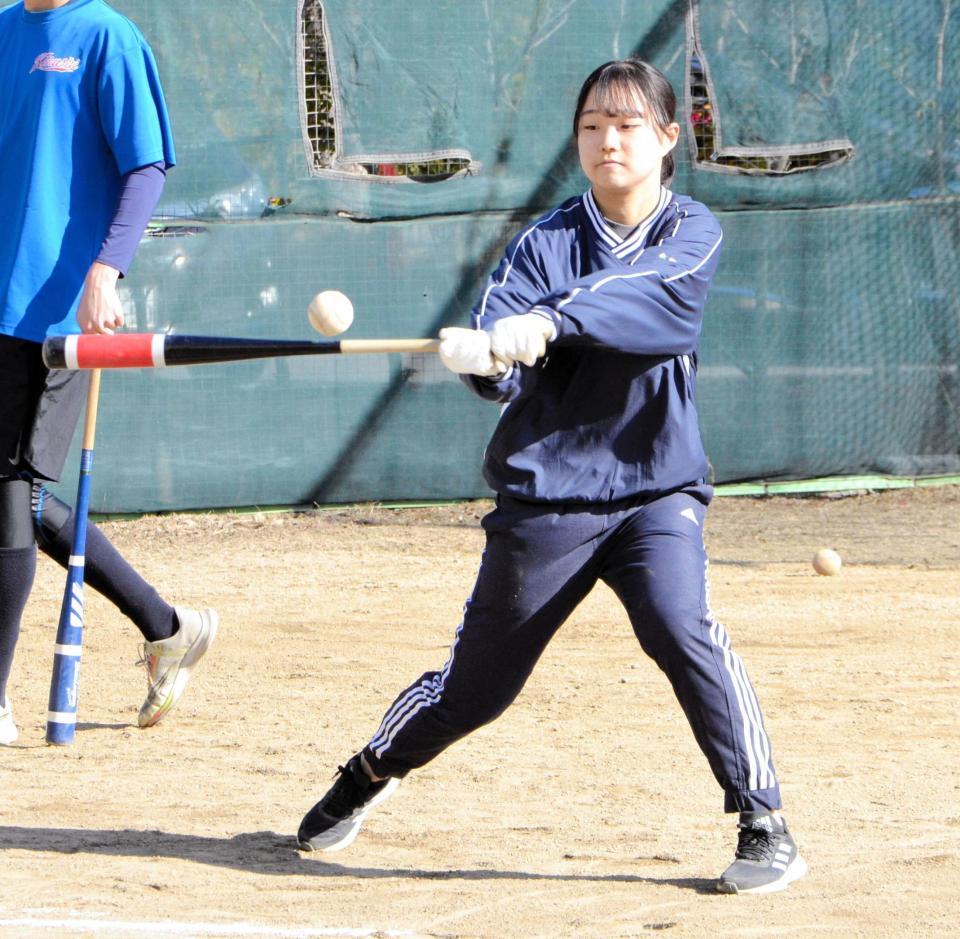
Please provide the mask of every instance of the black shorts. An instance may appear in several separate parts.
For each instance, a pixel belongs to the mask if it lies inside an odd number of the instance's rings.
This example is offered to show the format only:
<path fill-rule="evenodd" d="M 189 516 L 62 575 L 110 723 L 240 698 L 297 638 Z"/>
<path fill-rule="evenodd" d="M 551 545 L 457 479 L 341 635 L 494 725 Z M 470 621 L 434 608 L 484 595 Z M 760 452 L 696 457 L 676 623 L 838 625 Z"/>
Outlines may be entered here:
<path fill-rule="evenodd" d="M 15 476 L 22 472 L 54 482 L 60 478 L 80 414 L 84 407 L 89 381 L 89 371 L 48 370 L 42 360 L 42 344 L 4 335 L 0 335 L 0 479 Z"/>

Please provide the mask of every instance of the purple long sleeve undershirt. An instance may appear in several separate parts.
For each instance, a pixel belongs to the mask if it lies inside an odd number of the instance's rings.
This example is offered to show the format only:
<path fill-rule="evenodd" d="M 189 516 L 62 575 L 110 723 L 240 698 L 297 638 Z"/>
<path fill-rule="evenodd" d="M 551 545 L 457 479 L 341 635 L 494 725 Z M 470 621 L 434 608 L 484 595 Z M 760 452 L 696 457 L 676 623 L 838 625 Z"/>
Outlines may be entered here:
<path fill-rule="evenodd" d="M 164 188 L 166 172 L 164 163 L 156 163 L 135 169 L 122 178 L 116 212 L 96 261 L 112 267 L 125 276 L 135 254 L 140 241 Z"/>

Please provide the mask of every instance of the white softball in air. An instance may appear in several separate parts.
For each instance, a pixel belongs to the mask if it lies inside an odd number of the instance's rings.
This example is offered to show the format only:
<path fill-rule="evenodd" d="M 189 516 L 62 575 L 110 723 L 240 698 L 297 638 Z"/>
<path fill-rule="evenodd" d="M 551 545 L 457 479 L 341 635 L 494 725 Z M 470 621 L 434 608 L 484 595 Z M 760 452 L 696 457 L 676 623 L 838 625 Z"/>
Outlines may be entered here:
<path fill-rule="evenodd" d="M 352 324 L 354 317 L 353 305 L 349 298 L 340 291 L 332 290 L 326 290 L 319 293 L 310 301 L 307 312 L 309 320 L 313 328 L 325 336 L 335 336 L 347 330 Z"/>
<path fill-rule="evenodd" d="M 812 561 L 813 566 L 816 572 L 823 576 L 834 576 L 840 572 L 842 565 L 842 560 L 840 555 L 832 549 L 828 548 L 821 548 L 815 554 Z"/>

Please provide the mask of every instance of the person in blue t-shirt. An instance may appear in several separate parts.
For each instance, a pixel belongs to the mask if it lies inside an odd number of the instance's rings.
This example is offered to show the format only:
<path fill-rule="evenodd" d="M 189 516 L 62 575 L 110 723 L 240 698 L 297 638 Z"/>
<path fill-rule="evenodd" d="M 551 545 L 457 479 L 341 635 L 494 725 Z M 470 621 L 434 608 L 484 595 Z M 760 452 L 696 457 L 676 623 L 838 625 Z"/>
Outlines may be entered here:
<path fill-rule="evenodd" d="M 69 563 L 74 513 L 43 485 L 60 478 L 88 385 L 88 372 L 47 371 L 40 355 L 45 337 L 82 332 L 111 333 L 124 324 L 116 283 L 127 270 L 164 185 L 166 170 L 177 162 L 154 55 L 136 26 L 101 0 L 24 0 L 0 10 L 0 227 L 5 235 L 0 241 L 0 745 L 10 744 L 19 736 L 6 690 L 23 612 L 34 581 L 37 546 L 63 566 Z M 217 612 L 170 605 L 123 559 L 98 528 L 87 527 L 85 580 L 129 615 L 143 634 L 148 693 L 137 720 L 142 727 L 161 720 L 182 694 L 193 667 L 212 642 L 217 628 Z"/>
<path fill-rule="evenodd" d="M 698 349 L 705 299 L 718 259 L 723 232 L 707 207 L 668 188 L 678 134 L 673 88 L 658 70 L 639 60 L 608 62 L 586 78 L 576 106 L 572 131 L 590 189 L 549 212 L 515 236 L 473 311 L 474 329 L 441 329 L 440 358 L 477 394 L 504 407 L 484 457 L 484 476 L 497 495 L 496 508 L 482 520 L 487 541 L 477 581 L 443 669 L 422 676 L 396 698 L 373 737 L 342 769 L 332 788 L 302 820 L 297 839 L 303 849 L 336 850 L 350 845 L 369 809 L 389 796 L 402 777 L 505 710 L 518 694 L 552 636 L 600 580 L 620 598 L 642 648 L 666 674 L 725 797 L 725 811 L 739 813 L 739 840 L 735 859 L 716 883 L 721 892 L 768 892 L 784 888 L 807 870 L 780 813 L 780 792 L 760 709 L 742 662 L 710 609 L 703 527 L 711 496 L 696 407 Z"/>

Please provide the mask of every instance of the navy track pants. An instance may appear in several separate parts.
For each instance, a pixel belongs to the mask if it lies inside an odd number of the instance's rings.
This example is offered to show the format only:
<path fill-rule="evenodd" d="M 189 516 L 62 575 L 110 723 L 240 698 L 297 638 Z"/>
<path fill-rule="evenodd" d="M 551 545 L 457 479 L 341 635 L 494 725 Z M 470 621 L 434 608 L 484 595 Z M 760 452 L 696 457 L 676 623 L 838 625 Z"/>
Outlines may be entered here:
<path fill-rule="evenodd" d="M 612 506 L 537 505 L 499 496 L 496 508 L 483 519 L 487 543 L 474 589 L 443 670 L 424 674 L 397 698 L 363 752 L 377 776 L 400 776 L 428 762 L 455 741 L 499 716 L 516 697 L 554 633 L 601 579 L 622 601 L 642 648 L 666 674 L 725 797 L 726 812 L 779 809 L 780 795 L 760 708 L 740 656 L 731 649 L 729 637 L 710 611 L 703 523 L 711 492 L 708 486 L 694 486 L 642 503 Z"/>

